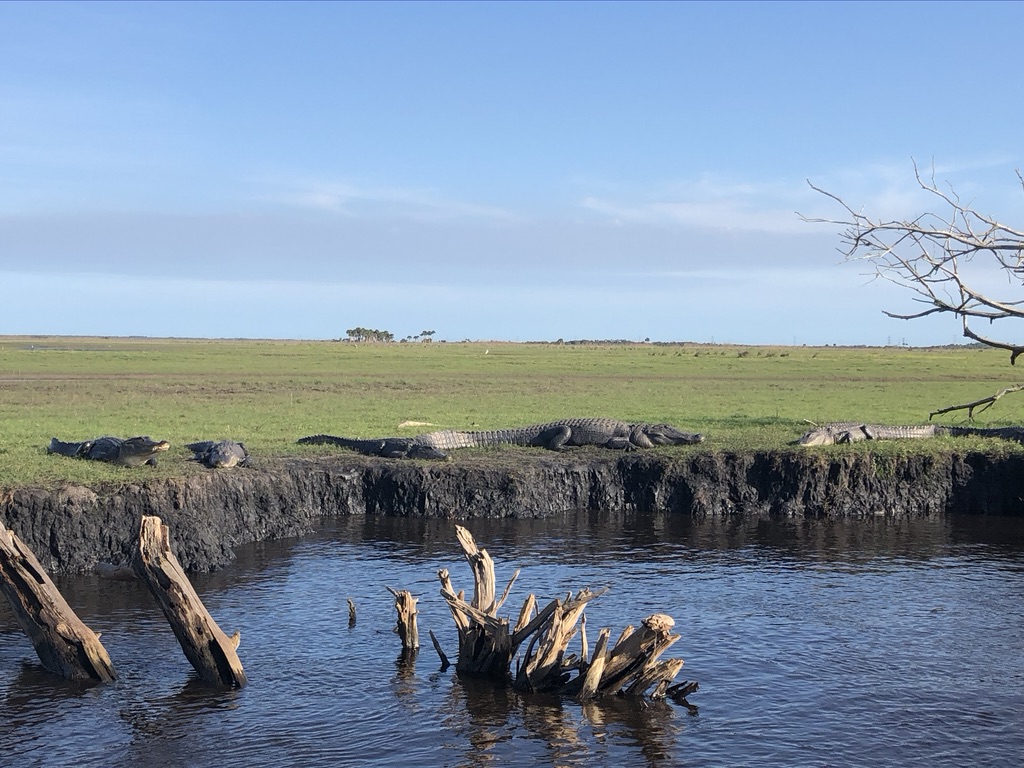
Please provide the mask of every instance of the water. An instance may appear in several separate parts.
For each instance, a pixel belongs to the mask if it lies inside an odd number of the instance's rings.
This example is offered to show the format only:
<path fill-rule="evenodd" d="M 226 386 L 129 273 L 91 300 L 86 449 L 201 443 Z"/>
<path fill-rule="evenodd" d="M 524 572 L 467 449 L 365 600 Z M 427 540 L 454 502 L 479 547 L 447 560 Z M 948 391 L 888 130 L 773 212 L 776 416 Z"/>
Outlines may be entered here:
<path fill-rule="evenodd" d="M 69 603 L 102 638 L 121 676 L 115 684 L 90 686 L 62 683 L 43 671 L 5 603 L 0 607 L 0 766 L 408 766 L 1019 766 L 1024 752 L 1024 520 L 985 518 L 903 521 L 694 521 L 676 516 L 582 513 L 540 521 L 469 521 L 466 525 L 495 558 L 500 587 L 517 567 L 523 571 L 503 612 L 515 614 L 530 589 L 545 599 L 586 586 L 612 588 L 589 606 L 587 632 L 592 645 L 602 625 L 618 630 L 657 611 L 671 614 L 682 637 L 666 655 L 687 661 L 678 679 L 698 679 L 695 717 L 677 705 L 583 707 L 571 701 L 519 695 L 442 672 L 426 633 L 431 628 L 454 660 L 455 628 L 437 589 L 436 570 L 448 567 L 456 588 L 473 588 L 449 521 L 357 517 L 332 521 L 307 538 L 242 547 L 235 565 L 192 581 L 223 630 L 243 633 L 239 654 L 251 683 L 240 691 L 215 690 L 198 682 L 152 597 L 140 584 L 76 577 L 58 581 Z M 401 659 L 392 598 L 385 585 L 419 594 L 419 629 L 425 645 L 411 664 Z M 349 627 L 346 597 L 357 603 L 357 622 Z"/>

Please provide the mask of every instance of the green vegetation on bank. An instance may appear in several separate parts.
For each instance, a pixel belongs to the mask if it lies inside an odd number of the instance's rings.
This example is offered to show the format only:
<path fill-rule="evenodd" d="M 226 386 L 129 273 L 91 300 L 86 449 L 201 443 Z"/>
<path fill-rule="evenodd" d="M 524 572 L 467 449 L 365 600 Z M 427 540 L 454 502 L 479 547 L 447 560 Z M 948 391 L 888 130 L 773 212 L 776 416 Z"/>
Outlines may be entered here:
<path fill-rule="evenodd" d="M 786 444 L 808 428 L 807 423 L 854 419 L 886 423 L 925 423 L 931 409 L 985 397 L 1016 381 L 1006 353 L 978 346 L 930 349 L 898 348 L 772 347 L 683 344 L 388 343 L 51 337 L 0 337 L 0 487 L 58 482 L 129 481 L 137 477 L 178 475 L 198 471 L 181 445 L 189 441 L 227 437 L 243 441 L 255 456 L 318 453 L 328 449 L 294 445 L 299 436 L 322 432 L 358 437 L 408 435 L 440 428 L 494 429 L 574 416 L 609 416 L 631 421 L 663 421 L 708 435 L 703 446 L 660 451 L 791 450 Z M 45 455 L 50 437 L 79 441 L 104 434 L 126 437 L 142 433 L 173 443 L 158 469 L 127 469 Z M 973 439 L 844 446 L 828 450 L 870 450 L 888 452 L 983 449 L 991 453 L 1020 450 L 1016 445 Z M 1024 393 L 1008 396 L 975 419 L 981 425 L 1024 424 Z M 966 414 L 949 414 L 940 423 L 963 423 Z M 426 422 L 432 426 L 398 426 L 407 421 Z"/>

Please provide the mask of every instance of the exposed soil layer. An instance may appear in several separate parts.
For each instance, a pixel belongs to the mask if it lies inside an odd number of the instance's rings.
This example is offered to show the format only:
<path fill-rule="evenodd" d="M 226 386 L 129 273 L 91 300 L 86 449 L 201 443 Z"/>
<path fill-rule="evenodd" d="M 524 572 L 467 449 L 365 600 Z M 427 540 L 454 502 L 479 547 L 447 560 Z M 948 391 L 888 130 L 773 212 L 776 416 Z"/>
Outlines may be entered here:
<path fill-rule="evenodd" d="M 520 450 L 481 456 L 460 456 L 448 464 L 363 458 L 357 455 L 261 460 L 254 466 L 167 480 L 146 479 L 144 468 L 130 484 L 91 487 L 67 486 L 58 489 L 20 488 L 6 491 L 0 499 L 0 520 L 34 550 L 42 565 L 52 573 L 89 571 L 99 563 L 126 564 L 136 547 L 141 515 L 158 515 L 170 527 L 174 553 L 186 570 L 213 570 L 232 562 L 234 545 L 304 534 L 318 516 L 365 515 L 421 516 L 460 519 L 484 517 L 542 517 L 575 509 L 630 510 L 698 516 L 870 516 L 917 517 L 955 513 L 1009 515 L 1024 514 L 1024 457 L 991 457 L 981 454 L 880 457 L 865 453 L 842 455 L 818 453 L 692 453 L 681 457 L 658 452 L 615 455 L 589 449 L 566 455 Z"/>

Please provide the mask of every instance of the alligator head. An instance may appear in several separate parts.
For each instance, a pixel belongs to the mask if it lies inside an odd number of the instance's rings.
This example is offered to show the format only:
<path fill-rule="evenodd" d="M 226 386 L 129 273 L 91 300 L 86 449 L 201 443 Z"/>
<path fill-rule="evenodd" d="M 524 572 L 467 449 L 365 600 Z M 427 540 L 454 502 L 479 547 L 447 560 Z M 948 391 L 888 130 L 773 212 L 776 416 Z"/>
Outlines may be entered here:
<path fill-rule="evenodd" d="M 651 445 L 661 446 L 666 445 L 678 445 L 697 444 L 703 442 L 705 438 L 702 434 L 685 432 L 669 424 L 642 424 L 635 427 L 631 436 L 631 441 L 639 445 L 643 445 L 643 441 L 639 439 L 642 435 Z"/>
<path fill-rule="evenodd" d="M 870 438 L 863 425 L 851 422 L 839 422 L 819 426 L 807 432 L 791 444 L 798 445 L 803 447 L 832 445 L 855 442 Z"/>
<path fill-rule="evenodd" d="M 215 442 L 211 441 L 187 445 L 188 448 L 196 453 L 196 460 L 201 461 L 211 468 L 229 468 L 246 465 L 248 458 L 248 452 L 243 444 L 228 439 Z"/>
<path fill-rule="evenodd" d="M 206 460 L 210 467 L 215 468 L 230 468 L 238 465 L 244 463 L 246 456 L 238 451 L 233 447 L 217 445 L 212 448 L 209 453 Z"/>
<path fill-rule="evenodd" d="M 806 446 L 813 446 L 832 445 L 836 443 L 836 435 L 826 428 L 816 428 L 805 433 L 799 438 L 790 444 L 808 447 Z"/>
<path fill-rule="evenodd" d="M 167 451 L 170 447 L 170 443 L 165 440 L 155 441 L 147 436 L 137 436 L 122 441 L 118 449 L 116 458 L 100 459 L 127 466 L 157 465 L 156 455 Z M 93 446 L 95 449 L 103 438 L 94 442 Z"/>

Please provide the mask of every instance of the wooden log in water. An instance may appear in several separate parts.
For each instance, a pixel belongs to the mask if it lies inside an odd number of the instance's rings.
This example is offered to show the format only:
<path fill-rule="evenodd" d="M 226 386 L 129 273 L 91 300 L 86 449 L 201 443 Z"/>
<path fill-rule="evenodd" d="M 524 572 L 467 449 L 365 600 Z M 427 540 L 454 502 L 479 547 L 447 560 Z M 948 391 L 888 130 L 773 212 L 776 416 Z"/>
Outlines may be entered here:
<path fill-rule="evenodd" d="M 133 568 L 155 597 L 179 642 L 186 657 L 204 681 L 231 687 L 242 687 L 248 682 L 236 651 L 239 643 L 239 632 L 229 638 L 219 627 L 201 601 L 170 548 L 168 527 L 162 524 L 159 517 L 143 515 L 140 529 L 139 546 L 133 561 Z"/>
<path fill-rule="evenodd" d="M 398 615 L 397 624 L 394 630 L 401 640 L 403 649 L 410 650 L 419 649 L 419 638 L 416 617 L 418 613 L 415 607 L 418 600 L 408 590 L 398 591 L 386 586 L 395 598 L 395 607 Z"/>
<path fill-rule="evenodd" d="M 30 640 L 44 668 L 66 679 L 108 682 L 116 679 L 116 672 L 108 654 L 100 641 L 100 635 L 88 628 L 77 616 L 60 593 L 31 550 L 11 531 L 0 523 L 0 589 L 8 599 L 16 619 Z"/>

